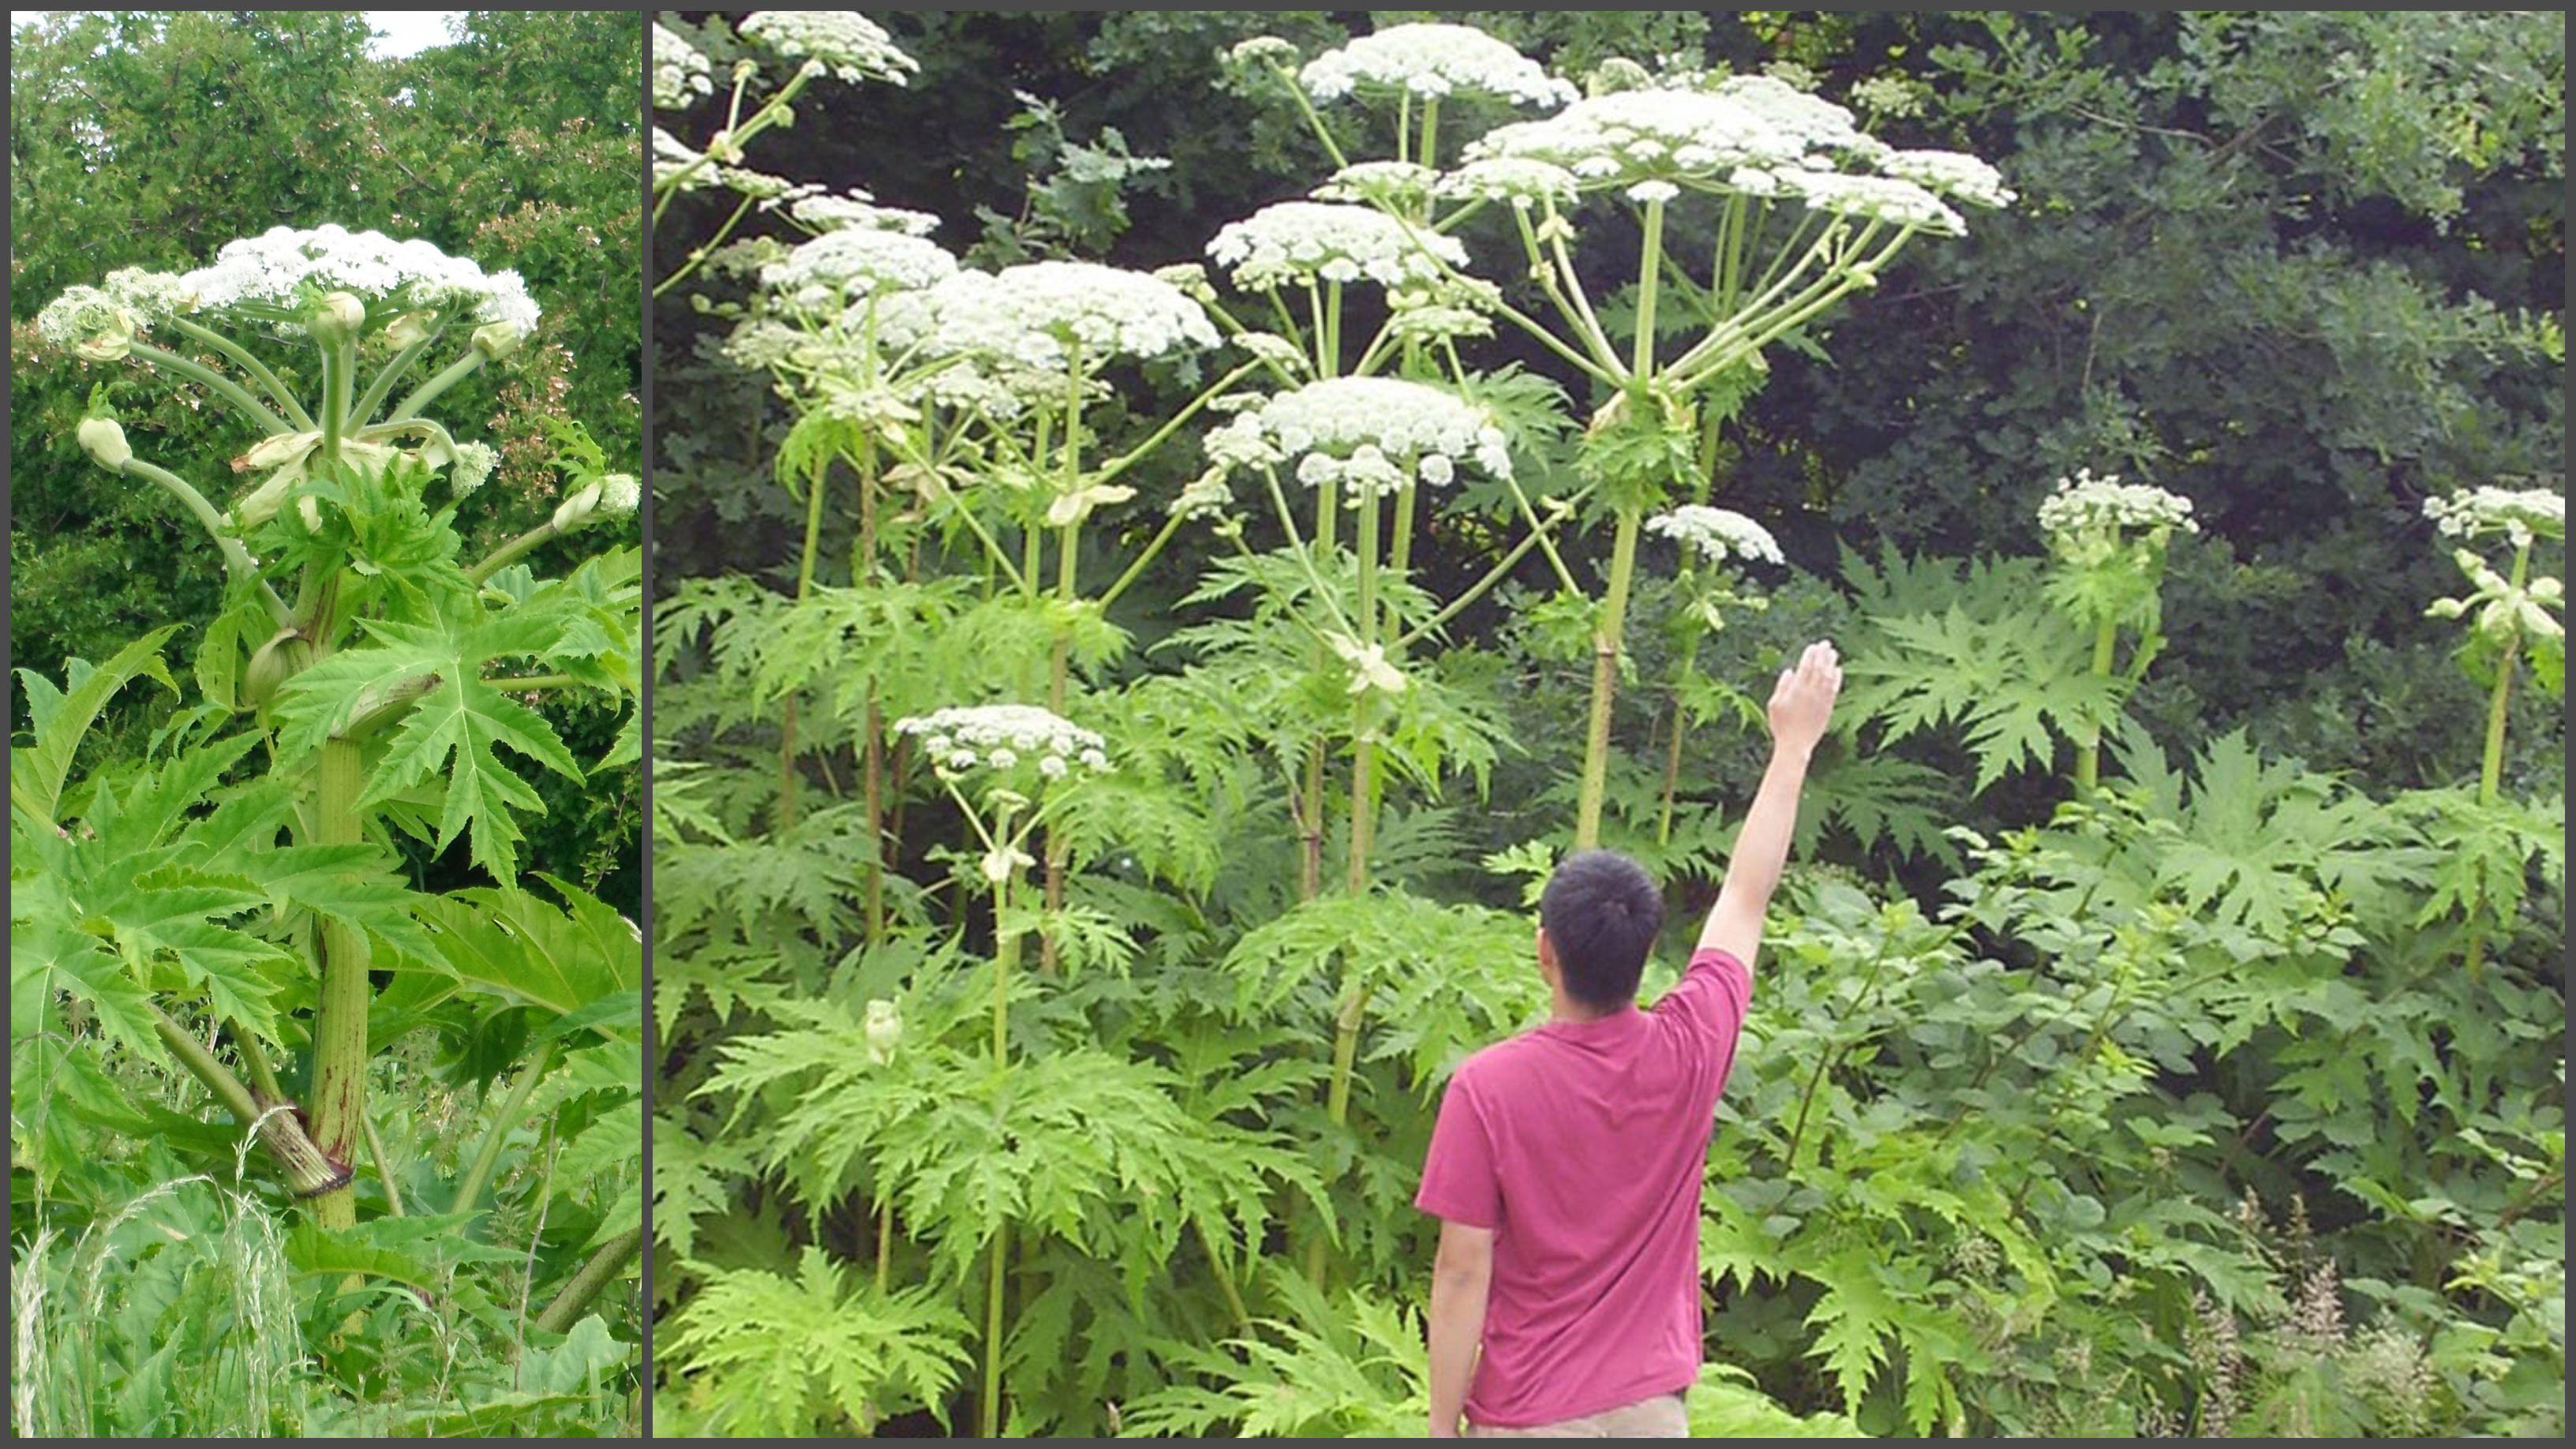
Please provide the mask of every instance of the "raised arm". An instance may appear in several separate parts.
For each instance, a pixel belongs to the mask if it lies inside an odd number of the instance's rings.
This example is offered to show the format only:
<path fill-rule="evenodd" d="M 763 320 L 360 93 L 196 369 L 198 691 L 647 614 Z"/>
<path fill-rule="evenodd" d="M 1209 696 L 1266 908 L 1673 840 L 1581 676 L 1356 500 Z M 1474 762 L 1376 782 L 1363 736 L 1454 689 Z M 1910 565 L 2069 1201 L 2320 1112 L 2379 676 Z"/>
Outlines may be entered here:
<path fill-rule="evenodd" d="M 1830 641 L 1810 644 L 1795 666 L 1782 672 L 1769 701 L 1767 714 L 1774 741 L 1771 758 L 1740 832 L 1721 890 L 1701 934 L 1698 948 L 1726 950 L 1751 971 L 1762 934 L 1768 903 L 1781 877 L 1793 832 L 1799 798 L 1812 752 L 1827 725 L 1841 679 L 1837 655 Z"/>

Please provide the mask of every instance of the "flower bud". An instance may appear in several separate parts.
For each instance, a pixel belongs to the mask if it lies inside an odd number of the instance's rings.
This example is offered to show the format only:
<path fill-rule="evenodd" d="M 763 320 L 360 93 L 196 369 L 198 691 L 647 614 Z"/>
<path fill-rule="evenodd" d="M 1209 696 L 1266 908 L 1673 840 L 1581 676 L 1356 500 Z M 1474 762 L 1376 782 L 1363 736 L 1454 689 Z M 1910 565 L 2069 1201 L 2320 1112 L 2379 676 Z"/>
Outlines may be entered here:
<path fill-rule="evenodd" d="M 121 473 L 124 466 L 133 456 L 119 422 L 111 418 L 91 418 L 83 421 L 75 433 L 80 445 L 100 467 L 112 473 Z"/>
<path fill-rule="evenodd" d="M 606 517 L 623 517 L 635 513 L 640 505 L 640 481 L 633 475 L 618 473 L 604 475 L 599 481 L 600 494 L 599 511 Z"/>
<path fill-rule="evenodd" d="M 387 324 L 385 331 L 386 339 L 396 347 L 407 348 L 427 339 L 431 335 L 428 324 L 431 313 L 415 311 L 400 314 Z"/>
<path fill-rule="evenodd" d="M 323 297 L 306 322 L 308 333 L 318 345 L 335 348 L 355 341 L 364 325 L 366 309 L 362 300 L 349 292 L 334 292 Z"/>
<path fill-rule="evenodd" d="M 120 360 L 129 355 L 138 320 L 131 311 L 120 306 L 109 309 L 100 320 L 96 331 L 72 348 L 76 355 L 92 361 L 108 362 Z"/>
<path fill-rule="evenodd" d="M 864 1035 L 871 1064 L 882 1065 L 890 1061 L 902 1035 L 903 1023 L 896 1003 L 885 998 L 867 1002 L 865 1015 Z"/>
<path fill-rule="evenodd" d="M 525 338 L 516 323 L 505 321 L 496 321 L 476 329 L 472 335 L 472 345 L 487 362 L 497 362 L 515 353 Z"/>
<path fill-rule="evenodd" d="M 602 483 L 593 482 L 564 500 L 552 515 L 552 525 L 559 533 L 568 532 L 582 525 L 597 511 L 602 495 Z"/>

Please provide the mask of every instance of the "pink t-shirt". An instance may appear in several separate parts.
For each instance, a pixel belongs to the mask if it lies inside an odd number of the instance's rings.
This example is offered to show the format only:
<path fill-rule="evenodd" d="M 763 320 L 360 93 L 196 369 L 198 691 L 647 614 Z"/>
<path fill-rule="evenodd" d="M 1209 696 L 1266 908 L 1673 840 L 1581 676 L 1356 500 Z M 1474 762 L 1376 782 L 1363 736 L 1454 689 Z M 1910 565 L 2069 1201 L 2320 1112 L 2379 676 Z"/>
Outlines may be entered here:
<path fill-rule="evenodd" d="M 1749 972 L 1726 951 L 1695 953 L 1682 980 L 1648 1011 L 1631 1007 L 1592 1022 L 1549 1024 L 1481 1050 L 1462 1063 L 1444 1093 L 1415 1205 L 1441 1218 L 1495 1231 L 1492 1276 L 1480 1358 L 1465 1407 L 1472 1423 L 1519 1429 L 1575 1418 L 1689 1387 L 1702 1362 L 1698 1237 L 1701 1186 L 1717 1100 L 1732 1062 L 1749 994 Z"/>

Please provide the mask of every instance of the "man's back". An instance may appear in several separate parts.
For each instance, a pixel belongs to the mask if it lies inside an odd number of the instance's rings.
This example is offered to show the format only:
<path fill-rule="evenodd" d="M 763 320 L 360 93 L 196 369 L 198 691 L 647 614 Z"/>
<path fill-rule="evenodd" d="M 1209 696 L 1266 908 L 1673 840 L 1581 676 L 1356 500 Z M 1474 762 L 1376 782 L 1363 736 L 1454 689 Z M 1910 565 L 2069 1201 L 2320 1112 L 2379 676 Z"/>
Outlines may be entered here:
<path fill-rule="evenodd" d="M 1494 1230 L 1492 1288 L 1467 1415 L 1478 1424 L 1519 1428 L 1568 1420 L 1688 1387 L 1701 1361 L 1697 1249 L 1700 1191 L 1715 1102 L 1731 1064 L 1750 986 L 1744 966 L 1723 951 L 1702 951 L 1679 984 L 1648 1012 L 1629 1007 L 1591 1021 L 1556 1021 L 1477 1053 L 1461 1066 L 1445 1093 L 1416 1206 L 1447 1220 Z"/>

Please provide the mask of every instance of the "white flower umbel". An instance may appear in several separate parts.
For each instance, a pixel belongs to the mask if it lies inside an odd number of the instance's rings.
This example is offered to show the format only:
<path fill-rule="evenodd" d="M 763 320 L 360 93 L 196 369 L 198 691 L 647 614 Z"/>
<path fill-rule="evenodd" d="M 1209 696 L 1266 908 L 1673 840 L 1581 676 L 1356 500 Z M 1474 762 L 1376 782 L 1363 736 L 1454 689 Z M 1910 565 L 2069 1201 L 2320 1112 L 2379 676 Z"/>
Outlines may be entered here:
<path fill-rule="evenodd" d="M 2147 484 L 2121 484 L 2115 474 L 2096 479 L 2087 469 L 2081 469 L 2072 477 L 2060 479 L 2052 495 L 2040 504 L 2036 517 L 2042 529 L 2061 545 L 2089 535 L 2132 530 L 2144 532 L 2178 527 L 2188 532 L 2198 532 L 2190 499 Z"/>
<path fill-rule="evenodd" d="M 657 189 L 676 184 L 684 191 L 696 191 L 719 185 L 715 167 L 698 165 L 705 159 L 702 154 L 660 127 L 654 127 L 651 138 L 653 184 Z"/>
<path fill-rule="evenodd" d="M 1222 340 L 1204 308 L 1169 283 L 1150 275 L 1087 262 L 1044 261 L 1007 268 L 997 273 L 961 272 L 924 292 L 895 297 L 886 305 L 886 339 L 898 346 L 920 337 L 934 356 L 974 355 L 1037 372 L 1062 372 L 1077 347 L 1087 368 L 1115 357 L 1146 359 L 1195 348 L 1214 348 Z"/>
<path fill-rule="evenodd" d="M 2544 489 L 2510 489 L 2482 486 L 2424 500 L 2423 511 L 2445 537 L 2464 538 L 2503 533 L 2517 548 L 2528 546 L 2535 537 L 2564 539 L 2564 495 Z"/>
<path fill-rule="evenodd" d="M 1444 199 L 1502 201 L 1524 208 L 1544 202 L 1569 205 L 1576 200 L 1580 184 L 1575 174 L 1559 165 L 1525 157 L 1493 156 L 1471 161 L 1441 176 L 1434 184 L 1434 194 Z"/>
<path fill-rule="evenodd" d="M 1752 112 L 1807 155 L 1821 158 L 1837 154 L 1855 154 L 1869 160 L 1885 154 L 1887 147 L 1861 131 L 1852 112 L 1773 75 L 1741 75 L 1728 78 L 1712 88 L 1710 94 Z"/>
<path fill-rule="evenodd" d="M 1892 150 L 1879 159 L 1878 166 L 1885 175 L 1914 183 L 1943 196 L 1990 209 L 2007 206 L 2017 199 L 1996 168 L 1979 158 L 1962 153 L 1936 150 Z"/>
<path fill-rule="evenodd" d="M 1330 180 L 1316 187 L 1311 194 L 1319 200 L 1369 203 L 1412 213 L 1432 195 L 1431 189 L 1439 174 L 1430 167 L 1407 161 L 1375 160 L 1355 163 L 1339 169 Z"/>
<path fill-rule="evenodd" d="M 39 334 L 47 342 L 70 349 L 93 361 L 112 361 L 125 356 L 144 321 L 101 288 L 75 284 L 41 310 L 36 321 Z"/>
<path fill-rule="evenodd" d="M 497 464 L 498 456 L 494 448 L 478 441 L 456 444 L 454 458 L 448 472 L 448 481 L 452 498 L 461 499 L 471 494 L 487 480 Z"/>
<path fill-rule="evenodd" d="M 1255 291 L 1273 290 L 1285 284 L 1346 283 L 1365 280 L 1389 288 L 1437 280 L 1446 266 L 1463 269 L 1467 261 L 1465 249 L 1455 238 L 1406 226 L 1389 215 L 1365 206 L 1292 200 L 1265 207 L 1245 219 L 1222 226 L 1208 246 L 1209 257 L 1227 269 L 1236 286 Z"/>
<path fill-rule="evenodd" d="M 1787 168 L 1800 166 L 1809 150 L 1804 137 L 1748 104 L 1711 93 L 1633 89 L 1585 99 L 1550 118 L 1499 127 L 1469 145 L 1463 158 L 1469 163 L 1499 159 L 1541 162 L 1569 171 L 1583 187 L 1628 187 L 1653 180 L 1709 185 L 1738 167 Z"/>
<path fill-rule="evenodd" d="M 873 21 L 852 11 L 755 12 L 742 22 L 738 32 L 788 57 L 806 59 L 845 81 L 882 80 L 903 85 L 919 64 L 894 44 L 889 35 Z"/>
<path fill-rule="evenodd" d="M 1337 482 L 1359 497 L 1393 492 L 1410 480 L 1437 488 L 1453 480 L 1455 462 L 1467 459 L 1494 478 L 1511 476 L 1506 437 L 1484 412 L 1453 394 L 1425 384 L 1390 378 L 1335 378 L 1309 384 L 1241 414 L 1208 435 L 1209 459 L 1228 468 L 1298 459 L 1297 477 L 1312 487 Z"/>
<path fill-rule="evenodd" d="M 1965 235 L 1966 227 L 1962 217 L 1932 192 L 1908 180 L 1893 177 L 1798 169 L 1775 172 L 1778 183 L 1813 210 L 1876 220 L 1946 236 Z"/>
<path fill-rule="evenodd" d="M 1097 772 L 1109 769 L 1103 737 L 1036 705 L 1001 704 L 942 708 L 928 715 L 903 718 L 895 726 L 898 734 L 920 737 L 934 768 L 950 776 L 980 769 L 1008 772 L 1025 767 L 1046 779 L 1058 779 L 1075 766 Z"/>
<path fill-rule="evenodd" d="M 450 256 L 423 239 L 396 241 L 376 231 L 353 233 L 335 223 L 308 230 L 277 227 L 260 236 L 227 243 L 209 265 L 182 276 L 179 284 L 202 308 L 218 310 L 233 307 L 298 308 L 304 292 L 343 291 L 378 300 L 400 296 L 407 307 L 457 309 L 468 321 L 508 323 L 523 333 L 533 330 L 540 312 L 515 270 L 487 274 L 470 259 Z"/>
<path fill-rule="evenodd" d="M 896 232 L 924 237 L 939 226 L 939 218 L 929 213 L 877 205 L 870 193 L 854 189 L 843 195 L 810 195 L 791 200 L 786 209 L 793 220 L 818 234 L 847 229 L 859 229 Z"/>
<path fill-rule="evenodd" d="M 1761 524 L 1740 513 L 1708 505 L 1683 505 L 1645 521 L 1646 530 L 1671 537 L 1699 553 L 1708 563 L 1721 564 L 1732 559 L 1782 564 L 1786 562 L 1773 536 Z"/>
<path fill-rule="evenodd" d="M 1354 40 L 1307 63 L 1298 74 L 1301 85 L 1318 101 L 1408 92 L 1416 98 L 1436 99 L 1457 95 L 1486 96 L 1546 109 L 1573 101 L 1580 94 L 1571 83 L 1549 76 L 1542 66 L 1493 37 L 1467 26 L 1429 23 L 1395 25 Z"/>
<path fill-rule="evenodd" d="M 652 66 L 652 104 L 657 109 L 675 110 L 687 108 L 695 98 L 711 94 L 710 64 L 705 56 L 675 34 L 656 22 L 651 26 Z"/>
<path fill-rule="evenodd" d="M 928 290 L 958 273 L 957 260 L 936 243 L 901 231 L 855 228 L 828 232 L 793 248 L 782 261 L 761 267 L 760 281 L 788 305 L 808 312 L 841 307 L 894 292 Z"/>

